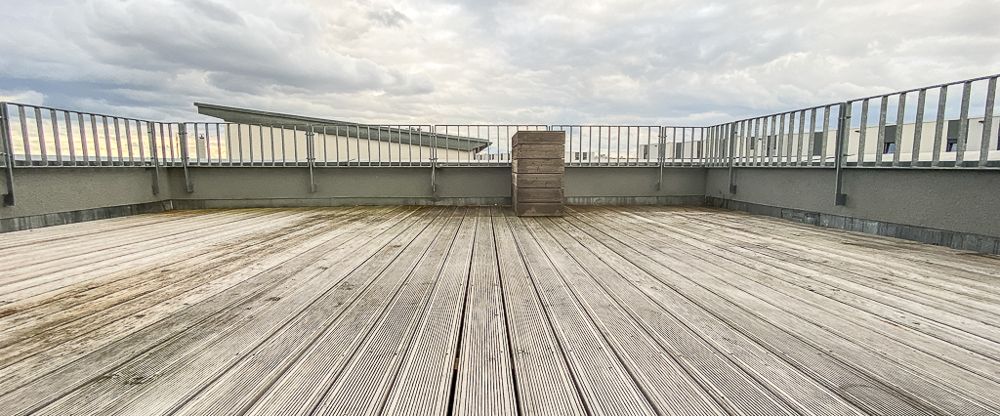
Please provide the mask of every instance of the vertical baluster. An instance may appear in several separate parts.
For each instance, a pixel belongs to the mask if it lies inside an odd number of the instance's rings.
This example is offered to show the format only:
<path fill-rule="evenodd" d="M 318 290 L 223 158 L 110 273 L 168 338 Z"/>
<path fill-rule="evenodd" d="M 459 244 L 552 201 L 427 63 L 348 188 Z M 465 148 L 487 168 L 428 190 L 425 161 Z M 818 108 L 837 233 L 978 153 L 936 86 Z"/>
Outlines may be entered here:
<path fill-rule="evenodd" d="M 134 155 L 132 145 L 131 135 L 130 120 L 128 119 L 123 119 L 125 129 L 126 147 L 127 147 L 128 161 L 130 165 L 134 165 L 135 161 L 134 160 Z"/>
<path fill-rule="evenodd" d="M 883 158 L 885 142 L 885 132 L 888 101 L 888 96 L 882 96 L 881 99 L 879 114 L 879 119 L 877 127 L 877 138 L 875 156 L 875 164 L 880 166 Z"/>
<path fill-rule="evenodd" d="M 113 117 L 112 120 L 114 127 L 115 142 L 117 151 L 117 161 L 120 165 L 124 165 L 124 159 L 121 140 L 120 127 L 119 119 L 117 117 Z"/>
<path fill-rule="evenodd" d="M 222 138 L 221 129 L 221 123 L 214 123 L 215 129 L 215 133 L 216 145 L 215 147 L 217 155 L 216 160 L 217 165 L 222 166 L 222 152 L 223 148 L 221 142 L 221 136 Z"/>
<path fill-rule="evenodd" d="M 79 129 L 81 144 L 82 154 L 84 165 L 89 166 L 90 162 L 88 153 L 89 153 L 88 145 L 87 140 L 87 132 L 85 120 L 83 113 L 77 113 L 77 118 Z"/>
<path fill-rule="evenodd" d="M 55 109 L 50 109 L 50 122 L 52 129 L 53 135 L 54 147 L 56 158 L 56 165 L 63 165 L 63 159 L 61 147 L 61 143 L 59 130 L 58 119 Z"/>
<path fill-rule="evenodd" d="M 830 128 L 831 106 L 827 105 L 824 109 L 824 117 L 822 138 L 820 143 L 821 147 L 821 153 L 820 166 L 827 166 L 827 157 L 828 139 Z"/>
<path fill-rule="evenodd" d="M 978 164 L 981 167 L 985 167 L 988 161 L 990 146 L 993 137 L 992 130 L 996 91 L 997 81 L 998 77 L 993 77 L 989 79 L 988 84 L 983 123 L 983 132 L 981 137 L 979 161 Z"/>
<path fill-rule="evenodd" d="M 959 124 L 959 133 L 956 145 L 956 159 L 955 166 L 960 168 L 964 163 L 964 158 L 967 145 L 969 119 L 968 121 L 971 95 L 972 82 L 966 81 L 963 86 Z"/>
<path fill-rule="evenodd" d="M 910 167 L 915 167 L 920 163 L 920 154 L 925 112 L 926 100 L 926 89 L 920 89 L 918 93 L 918 98 L 914 126 L 914 135 L 912 147 Z"/>
<path fill-rule="evenodd" d="M 904 122 L 905 117 L 906 93 L 899 94 L 897 109 L 896 128 L 894 140 L 895 144 L 893 154 L 892 166 L 897 167 L 899 166 L 902 143 Z"/>
<path fill-rule="evenodd" d="M 103 163 L 103 158 L 101 154 L 101 142 L 98 128 L 98 124 L 97 119 L 95 115 L 91 114 L 90 116 L 91 126 L 92 139 L 94 143 L 94 155 L 95 161 L 96 166 L 101 166 Z"/>
<path fill-rule="evenodd" d="M 154 195 L 159 195 L 159 176 L 157 151 L 156 142 L 156 129 L 154 124 L 148 121 L 146 125 L 147 126 L 148 142 L 153 169 L 153 177 L 152 190 Z M 140 134 L 137 130 L 137 134 Z"/>
<path fill-rule="evenodd" d="M 28 130 L 26 113 L 23 105 L 17 105 L 18 109 L 19 126 L 20 126 L 22 141 L 22 150 L 25 160 L 25 164 L 30 167 L 33 163 L 32 158 L 33 160 L 31 149 L 31 139 Z"/>
<path fill-rule="evenodd" d="M 279 125 L 279 139 L 281 144 L 282 152 L 282 166 L 287 166 L 287 149 L 285 133 L 285 128 L 283 125 Z"/>
<path fill-rule="evenodd" d="M 23 105 L 17 105 L 18 111 L 18 117 L 22 141 L 22 151 L 24 155 L 26 165 L 31 167 L 32 163 L 31 145 L 28 130 L 26 113 Z M 15 151 L 11 150 L 12 154 Z"/>
<path fill-rule="evenodd" d="M 172 137 L 166 134 L 169 127 L 164 125 L 167 123 L 158 123 L 159 129 L 159 143 L 160 149 L 159 156 L 163 165 L 167 165 L 167 142 L 169 137 Z"/>
<path fill-rule="evenodd" d="M 113 166 L 115 162 L 112 150 L 111 142 L 110 129 L 108 124 L 108 120 L 107 116 L 101 116 L 102 124 L 102 128 L 104 135 L 106 160 L 109 165 Z"/>
<path fill-rule="evenodd" d="M 788 121 L 786 140 L 785 155 L 785 159 L 784 164 L 788 166 L 792 165 L 792 158 L 794 146 L 795 136 L 795 128 L 796 112 L 793 111 L 788 113 L 789 120 Z"/>
<path fill-rule="evenodd" d="M 145 152 L 142 137 L 143 134 L 142 123 L 140 120 L 135 120 L 136 141 L 137 149 L 138 147 L 139 158 L 142 165 L 146 164 Z"/>
<path fill-rule="evenodd" d="M 73 134 L 73 130 L 72 121 L 69 111 L 63 111 L 64 123 L 66 127 L 66 134 L 69 157 L 69 161 L 71 165 L 76 165 L 77 163 L 75 145 Z"/>
<path fill-rule="evenodd" d="M 786 113 L 783 113 L 778 116 L 778 124 L 776 142 L 776 147 L 774 153 L 776 154 L 776 158 L 775 165 L 783 165 L 782 160 L 783 155 L 782 151 L 784 147 L 785 124 L 786 122 Z"/>
<path fill-rule="evenodd" d="M 858 154 L 857 159 L 857 165 L 862 166 L 863 165 L 866 152 L 866 147 L 867 127 L 869 111 L 869 107 L 870 99 L 864 99 L 862 104 L 859 132 Z"/>
<path fill-rule="evenodd" d="M 766 148 L 767 146 L 767 130 L 768 126 L 766 117 L 759 118 L 757 127 L 760 129 L 757 135 L 759 142 L 755 144 L 755 165 L 760 166 L 764 165 L 767 152 Z"/>
<path fill-rule="evenodd" d="M 798 120 L 799 121 L 797 138 L 796 153 L 796 165 L 802 165 L 803 161 L 803 155 L 805 132 L 806 110 L 800 110 Z"/>
<path fill-rule="evenodd" d="M 692 164 L 699 164 L 703 163 L 704 158 L 706 135 L 705 128 L 698 128 L 699 134 L 699 141 L 698 145 L 694 147 L 693 151 L 697 153 L 697 161 Z M 694 135 L 694 129 L 692 129 L 692 138 Z"/>
<path fill-rule="evenodd" d="M 36 123 L 36 127 L 39 146 L 39 151 L 41 159 L 41 166 L 48 166 L 48 161 L 46 141 L 44 131 L 44 123 L 40 107 L 34 107 L 34 118 Z"/>
<path fill-rule="evenodd" d="M 236 130 L 237 156 L 235 161 L 238 165 L 242 165 L 244 156 L 243 135 L 242 136 L 243 124 L 233 124 L 230 126 L 235 126 Z M 231 165 L 233 161 L 231 157 Z"/>

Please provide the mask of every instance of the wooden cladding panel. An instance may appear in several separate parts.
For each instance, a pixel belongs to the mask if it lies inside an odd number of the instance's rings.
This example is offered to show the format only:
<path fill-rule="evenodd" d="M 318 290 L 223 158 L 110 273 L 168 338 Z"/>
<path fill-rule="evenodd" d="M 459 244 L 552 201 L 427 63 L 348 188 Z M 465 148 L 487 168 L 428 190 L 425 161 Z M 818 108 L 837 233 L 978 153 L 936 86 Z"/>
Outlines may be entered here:
<path fill-rule="evenodd" d="M 563 132 L 519 132 L 512 138 L 512 199 L 515 213 L 520 216 L 563 216 L 564 189 L 563 184 L 565 145 L 565 136 Z"/>

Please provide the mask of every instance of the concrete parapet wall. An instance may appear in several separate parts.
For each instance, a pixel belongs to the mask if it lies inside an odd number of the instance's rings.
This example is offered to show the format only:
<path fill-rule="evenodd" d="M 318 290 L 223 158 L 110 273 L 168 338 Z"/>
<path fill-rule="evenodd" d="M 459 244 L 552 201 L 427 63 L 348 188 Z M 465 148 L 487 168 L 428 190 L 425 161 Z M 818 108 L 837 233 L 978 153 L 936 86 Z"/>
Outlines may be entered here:
<path fill-rule="evenodd" d="M 729 193 L 729 170 L 725 168 L 707 169 L 705 194 L 709 203 L 716 206 L 791 219 L 819 225 L 873 233 L 983 252 L 996 252 L 995 241 L 1000 239 L 1000 220 L 996 214 L 1000 203 L 1000 171 L 993 170 L 861 169 L 845 169 L 843 189 L 847 196 L 846 205 L 836 206 L 834 195 L 836 175 L 834 169 L 788 168 L 735 168 L 736 194 Z"/>
<path fill-rule="evenodd" d="M 799 168 L 735 168 L 736 194 L 730 193 L 728 168 L 653 167 L 565 167 L 564 200 L 571 205 L 700 205 L 705 204 L 791 219 L 812 224 L 873 233 L 989 253 L 1000 252 L 1000 220 L 996 217 L 1000 201 L 1000 170 L 845 169 L 843 191 L 848 195 L 845 206 L 834 205 L 835 170 L 831 169 Z M 186 191 L 184 171 L 180 168 L 160 168 L 159 194 L 153 194 L 153 170 L 144 168 L 15 168 L 16 206 L 0 208 L 0 232 L 172 209 L 298 206 L 369 205 L 508 205 L 511 201 L 511 171 L 509 167 L 446 167 L 433 170 L 436 186 L 432 186 L 430 167 L 315 168 L 316 192 L 310 192 L 309 171 L 307 167 L 204 167 L 188 169 L 194 192 Z"/>

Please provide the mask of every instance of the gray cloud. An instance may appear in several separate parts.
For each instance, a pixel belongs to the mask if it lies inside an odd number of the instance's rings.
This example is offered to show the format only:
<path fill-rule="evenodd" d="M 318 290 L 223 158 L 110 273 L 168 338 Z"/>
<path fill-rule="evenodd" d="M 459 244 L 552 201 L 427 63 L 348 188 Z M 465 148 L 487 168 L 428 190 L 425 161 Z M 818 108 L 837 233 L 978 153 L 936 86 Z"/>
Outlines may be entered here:
<path fill-rule="evenodd" d="M 332 4 L 319 0 L 274 2 L 262 0 L 55 0 L 0 6 L 9 23 L 0 39 L 0 98 L 40 101 L 53 105 L 158 118 L 197 118 L 190 103 L 197 100 L 372 122 L 483 123 L 705 123 L 996 72 L 1000 67 L 1000 38 L 995 35 L 995 22 L 1000 20 L 1000 0 L 912 2 L 908 0 L 832 1 L 757 0 L 721 2 L 691 0 L 586 2 L 559 0 L 542 3 L 476 0 L 471 2 L 350 0 Z"/>

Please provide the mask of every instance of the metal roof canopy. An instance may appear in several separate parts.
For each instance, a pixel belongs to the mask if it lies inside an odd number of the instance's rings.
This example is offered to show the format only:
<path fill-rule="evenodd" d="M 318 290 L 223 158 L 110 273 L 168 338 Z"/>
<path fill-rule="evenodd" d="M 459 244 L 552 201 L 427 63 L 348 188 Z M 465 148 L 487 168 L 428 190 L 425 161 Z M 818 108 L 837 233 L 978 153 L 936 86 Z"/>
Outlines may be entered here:
<path fill-rule="evenodd" d="M 306 126 L 325 127 L 340 127 L 339 135 L 360 139 L 382 141 L 402 144 L 442 148 L 465 151 L 478 152 L 490 146 L 491 142 L 485 139 L 465 136 L 441 134 L 425 131 L 379 125 L 371 125 L 321 118 L 235 107 L 195 102 L 199 114 L 215 117 L 231 123 L 273 126 L 281 126 L 298 129 Z"/>

